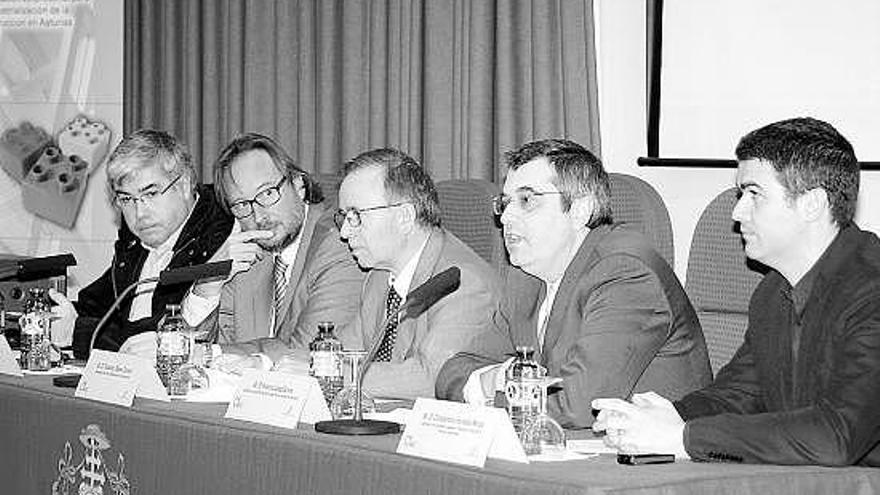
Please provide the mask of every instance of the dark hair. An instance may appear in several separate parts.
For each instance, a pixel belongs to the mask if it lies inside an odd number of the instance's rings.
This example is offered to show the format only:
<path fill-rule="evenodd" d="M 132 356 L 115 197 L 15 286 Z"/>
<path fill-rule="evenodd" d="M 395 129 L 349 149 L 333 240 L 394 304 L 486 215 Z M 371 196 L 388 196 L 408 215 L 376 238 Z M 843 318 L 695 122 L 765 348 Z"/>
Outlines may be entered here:
<path fill-rule="evenodd" d="M 252 150 L 261 150 L 268 154 L 278 170 L 282 172 L 291 183 L 297 176 L 302 178 L 305 190 L 304 201 L 310 204 L 320 203 L 325 198 L 320 185 L 306 172 L 297 166 L 291 156 L 276 142 L 267 136 L 256 133 L 247 133 L 238 136 L 221 151 L 214 168 L 214 185 L 217 198 L 224 208 L 228 210 L 227 196 L 228 192 L 224 179 L 233 161 L 240 156 Z"/>
<path fill-rule="evenodd" d="M 846 227 L 852 222 L 857 204 L 859 185 L 859 165 L 852 146 L 834 127 L 827 123 L 813 118 L 794 118 L 773 123 L 753 131 L 742 138 L 736 148 L 736 156 L 739 161 L 756 159 L 767 162 L 772 165 L 789 198 L 793 199 L 813 188 L 821 187 L 827 192 L 832 216 L 839 227 Z"/>
<path fill-rule="evenodd" d="M 164 131 L 149 129 L 142 129 L 134 132 L 124 138 L 111 153 L 107 162 L 107 177 L 112 189 L 118 186 L 130 173 L 136 169 L 151 165 L 159 165 L 165 172 L 170 174 L 175 172 L 188 177 L 192 188 L 196 188 L 195 173 L 192 161 L 191 155 L 186 147 L 171 135 Z"/>
<path fill-rule="evenodd" d="M 600 160 L 591 152 L 575 142 L 561 139 L 546 139 L 526 143 L 516 150 L 504 154 L 509 170 L 516 170 L 525 164 L 539 158 L 546 157 L 556 173 L 552 182 L 560 191 L 564 211 L 568 211 L 574 199 L 588 194 L 594 199 L 595 207 L 587 224 L 589 228 L 612 223 L 612 216 L 609 178 Z"/>
<path fill-rule="evenodd" d="M 421 225 L 428 227 L 439 227 L 441 223 L 440 211 L 438 197 L 434 184 L 426 170 L 413 158 L 399 150 L 391 148 L 381 148 L 362 153 L 344 164 L 342 172 L 343 178 L 357 170 L 372 166 L 378 166 L 383 167 L 385 172 L 384 183 L 385 190 L 389 200 L 408 201 L 414 205 L 416 213 L 416 221 Z"/>

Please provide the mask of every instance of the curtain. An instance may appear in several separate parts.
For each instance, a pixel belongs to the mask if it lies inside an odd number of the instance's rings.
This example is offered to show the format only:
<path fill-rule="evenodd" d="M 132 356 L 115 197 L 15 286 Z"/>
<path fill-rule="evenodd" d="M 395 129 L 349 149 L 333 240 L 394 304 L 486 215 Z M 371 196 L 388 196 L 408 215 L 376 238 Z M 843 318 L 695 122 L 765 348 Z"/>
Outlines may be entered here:
<path fill-rule="evenodd" d="M 366 149 L 394 145 L 421 160 L 435 179 L 478 178 L 499 181 L 503 176 L 502 153 L 532 139 L 557 136 L 572 139 L 599 153 L 598 104 L 592 0 L 251 0 L 125 0 L 124 133 L 147 126 L 169 130 L 189 145 L 206 181 L 211 181 L 212 163 L 223 146 L 240 132 L 256 131 L 276 138 L 305 170 L 334 174 L 343 162 Z"/>

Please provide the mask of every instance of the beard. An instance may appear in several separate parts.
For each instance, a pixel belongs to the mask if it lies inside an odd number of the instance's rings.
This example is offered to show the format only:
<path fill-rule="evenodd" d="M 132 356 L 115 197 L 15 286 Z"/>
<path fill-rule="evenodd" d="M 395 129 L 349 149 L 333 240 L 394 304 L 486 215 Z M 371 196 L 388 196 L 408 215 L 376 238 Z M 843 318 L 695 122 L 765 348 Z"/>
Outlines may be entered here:
<path fill-rule="evenodd" d="M 257 226 L 259 230 L 269 230 L 277 234 L 269 239 L 261 239 L 256 242 L 265 250 L 273 252 L 279 252 L 291 244 L 297 239 L 301 232 L 303 223 L 302 218 L 295 218 L 289 226 L 277 221 L 261 223 Z"/>

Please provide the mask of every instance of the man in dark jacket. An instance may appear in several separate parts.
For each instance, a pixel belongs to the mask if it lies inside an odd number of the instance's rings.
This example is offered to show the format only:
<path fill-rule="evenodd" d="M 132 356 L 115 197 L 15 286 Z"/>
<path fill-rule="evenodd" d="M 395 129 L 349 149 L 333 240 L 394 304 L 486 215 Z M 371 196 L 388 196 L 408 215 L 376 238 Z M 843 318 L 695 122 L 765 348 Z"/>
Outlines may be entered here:
<path fill-rule="evenodd" d="M 96 324 L 109 310 L 115 299 L 130 285 L 138 281 L 157 276 L 162 270 L 206 263 L 224 242 L 232 229 L 233 218 L 220 207 L 210 186 L 198 186 L 190 154 L 182 144 L 164 131 L 140 130 L 123 139 L 110 156 L 107 165 L 108 182 L 113 195 L 112 202 L 121 213 L 122 223 L 114 248 L 114 256 L 110 266 L 99 278 L 79 292 L 77 301 L 72 303 L 54 290 L 50 295 L 58 305 L 54 311 L 59 318 L 53 325 L 53 340 L 63 345 L 73 343 L 74 356 L 84 359 L 88 357 L 93 340 L 95 348 L 117 351 L 132 337 L 155 330 L 167 304 L 180 304 L 190 287 L 189 283 L 158 286 L 154 283 L 143 283 L 126 297 L 95 336 Z"/>
<path fill-rule="evenodd" d="M 616 399 L 598 399 L 592 405 L 601 411 L 594 429 L 607 431 L 607 442 L 623 450 L 674 454 L 700 460 L 758 463 L 880 466 L 880 331 L 880 238 L 859 229 L 853 222 L 859 187 L 859 166 L 850 143 L 829 124 L 807 117 L 774 123 L 745 135 L 736 149 L 739 165 L 736 180 L 742 194 L 731 216 L 740 226 L 747 256 L 773 269 L 756 288 L 749 306 L 749 324 L 743 344 L 710 386 L 692 393 L 673 403 L 654 393 L 634 396 L 631 403 Z"/>

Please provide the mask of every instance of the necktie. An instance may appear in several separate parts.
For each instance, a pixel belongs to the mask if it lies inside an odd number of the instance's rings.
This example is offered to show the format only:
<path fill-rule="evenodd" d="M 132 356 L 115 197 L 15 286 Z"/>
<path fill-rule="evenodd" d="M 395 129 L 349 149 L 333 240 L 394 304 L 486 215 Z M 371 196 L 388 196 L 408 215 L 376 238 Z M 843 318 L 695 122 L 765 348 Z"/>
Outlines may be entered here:
<path fill-rule="evenodd" d="M 384 333 L 382 341 L 376 355 L 375 361 L 390 361 L 396 338 L 396 332 L 398 324 L 398 317 L 397 315 L 388 321 Z M 390 315 L 394 313 L 399 309 L 401 302 L 401 298 L 392 286 L 389 291 L 386 301 L 386 309 L 385 314 L 386 318 Z"/>
<path fill-rule="evenodd" d="M 287 288 L 286 272 L 288 264 L 283 261 L 280 255 L 276 255 L 274 259 L 274 287 L 273 323 L 271 331 L 274 337 L 275 330 L 278 323 L 278 315 L 281 313 L 282 305 Z"/>

